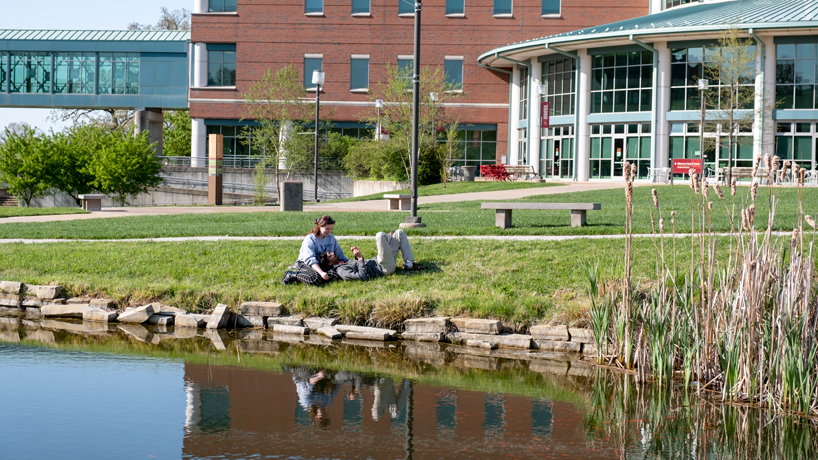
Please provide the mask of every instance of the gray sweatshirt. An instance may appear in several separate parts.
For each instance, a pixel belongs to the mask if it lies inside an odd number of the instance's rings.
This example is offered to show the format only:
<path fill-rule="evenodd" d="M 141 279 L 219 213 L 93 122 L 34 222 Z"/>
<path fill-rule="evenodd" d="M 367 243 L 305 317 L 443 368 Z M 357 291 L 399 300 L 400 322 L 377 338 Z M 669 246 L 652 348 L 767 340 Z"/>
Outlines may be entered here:
<path fill-rule="evenodd" d="M 384 274 L 375 258 L 370 259 L 360 260 L 350 260 L 349 262 L 333 267 L 340 278 L 345 281 L 351 281 L 355 280 L 366 281 L 372 278 L 383 276 Z"/>

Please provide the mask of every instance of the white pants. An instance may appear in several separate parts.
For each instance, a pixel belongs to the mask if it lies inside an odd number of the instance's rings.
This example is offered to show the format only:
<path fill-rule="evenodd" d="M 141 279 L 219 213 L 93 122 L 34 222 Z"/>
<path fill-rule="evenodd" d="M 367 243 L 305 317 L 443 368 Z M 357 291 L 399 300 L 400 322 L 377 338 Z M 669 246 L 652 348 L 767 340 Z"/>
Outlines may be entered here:
<path fill-rule="evenodd" d="M 376 242 L 378 253 L 376 260 L 383 270 L 385 275 L 393 274 L 396 270 L 396 266 L 398 254 L 400 252 L 405 263 L 414 261 L 414 257 L 408 239 L 403 230 L 399 229 L 394 231 L 392 236 L 383 232 L 376 233 Z"/>

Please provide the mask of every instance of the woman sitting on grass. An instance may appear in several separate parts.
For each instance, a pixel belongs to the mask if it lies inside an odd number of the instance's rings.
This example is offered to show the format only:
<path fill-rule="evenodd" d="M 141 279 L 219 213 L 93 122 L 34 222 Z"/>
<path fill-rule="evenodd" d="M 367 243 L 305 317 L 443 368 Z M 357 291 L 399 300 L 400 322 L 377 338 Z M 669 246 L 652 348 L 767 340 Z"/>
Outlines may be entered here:
<path fill-rule="evenodd" d="M 325 215 L 315 221 L 315 226 L 311 232 L 307 235 L 303 241 L 296 264 L 296 271 L 302 271 L 304 267 L 312 269 L 318 276 L 325 281 L 330 281 L 330 276 L 327 272 L 326 268 L 321 267 L 318 260 L 318 254 L 332 254 L 338 259 L 339 263 L 344 263 L 350 260 L 344 254 L 336 239 L 331 233 L 334 227 L 335 222 L 329 215 Z"/>

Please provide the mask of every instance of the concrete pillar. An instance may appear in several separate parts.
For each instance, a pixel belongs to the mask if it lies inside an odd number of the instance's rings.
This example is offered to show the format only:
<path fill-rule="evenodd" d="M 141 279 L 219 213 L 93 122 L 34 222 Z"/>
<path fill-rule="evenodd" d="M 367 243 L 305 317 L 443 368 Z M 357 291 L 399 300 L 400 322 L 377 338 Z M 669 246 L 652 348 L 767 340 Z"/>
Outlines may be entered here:
<path fill-rule="evenodd" d="M 219 134 L 210 134 L 209 153 L 208 176 L 208 205 L 222 205 L 223 193 L 223 135 Z"/>
<path fill-rule="evenodd" d="M 660 12 L 663 11 L 663 7 L 665 2 L 665 0 L 650 0 L 649 7 L 649 14 L 655 14 Z"/>
<path fill-rule="evenodd" d="M 531 58 L 529 94 L 529 120 L 530 132 L 528 133 L 529 147 L 528 164 L 532 165 L 536 174 L 540 176 L 540 148 L 541 144 L 540 140 L 541 126 L 541 97 L 538 93 L 538 86 L 542 84 L 542 65 L 535 58 Z"/>
<path fill-rule="evenodd" d="M 756 110 L 762 120 L 760 124 L 761 130 L 760 151 L 754 150 L 754 155 L 758 155 L 761 153 L 774 153 L 775 147 L 775 121 L 773 118 L 774 113 L 775 91 L 776 49 L 774 42 L 774 37 L 773 36 L 760 37 L 765 44 L 764 74 L 765 76 L 763 83 L 763 98 L 757 99 L 757 105 Z"/>
<path fill-rule="evenodd" d="M 191 167 L 205 167 L 207 155 L 206 146 L 206 127 L 203 118 L 193 118 L 192 122 L 191 149 Z"/>
<path fill-rule="evenodd" d="M 193 3 L 193 9 L 192 13 L 195 14 L 204 13 L 208 12 L 208 0 L 194 0 Z"/>
<path fill-rule="evenodd" d="M 575 180 L 584 181 L 589 180 L 590 168 L 590 127 L 587 122 L 587 117 L 590 113 L 592 78 L 592 61 L 591 56 L 587 54 L 587 49 L 578 50 L 579 82 L 578 94 L 576 95 L 577 101 L 576 114 L 578 122 L 575 137 L 576 148 L 574 160 L 576 164 L 576 175 Z"/>
<path fill-rule="evenodd" d="M 205 43 L 195 43 L 193 47 L 194 48 L 193 65 L 193 87 L 198 88 L 207 87 L 207 52 Z"/>
<path fill-rule="evenodd" d="M 519 155 L 519 132 L 517 128 L 517 123 L 520 119 L 519 108 L 519 102 L 520 70 L 515 66 L 512 73 L 511 86 L 511 97 L 509 110 L 511 114 L 511 124 L 509 127 L 509 140 L 510 144 L 508 149 L 509 155 L 507 159 L 507 164 L 514 165 L 522 164 Z"/>
<path fill-rule="evenodd" d="M 136 110 L 134 116 L 135 130 L 137 134 L 147 131 L 149 132 L 149 140 L 156 155 L 162 157 L 163 147 L 163 134 L 164 124 L 163 113 L 161 109 L 145 109 L 143 110 Z"/>
<path fill-rule="evenodd" d="M 669 125 L 667 119 L 667 113 L 670 107 L 670 89 L 671 53 L 667 46 L 667 42 L 656 42 L 652 45 L 657 49 L 658 55 L 658 69 L 657 84 L 655 90 L 656 103 L 657 107 L 656 120 L 656 125 L 654 128 L 654 143 L 655 147 L 652 158 L 652 164 L 656 167 L 669 167 Z"/>

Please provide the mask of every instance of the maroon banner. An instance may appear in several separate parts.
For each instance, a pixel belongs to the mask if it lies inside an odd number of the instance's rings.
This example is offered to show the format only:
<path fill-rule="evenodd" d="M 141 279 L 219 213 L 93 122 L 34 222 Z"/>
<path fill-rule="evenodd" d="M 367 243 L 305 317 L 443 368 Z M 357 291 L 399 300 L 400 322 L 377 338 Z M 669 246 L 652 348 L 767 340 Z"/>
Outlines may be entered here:
<path fill-rule="evenodd" d="M 541 110 L 541 128 L 550 128 L 550 102 L 544 101 L 543 100 Z"/>
<path fill-rule="evenodd" d="M 701 174 L 702 172 L 702 159 L 672 159 L 672 170 L 673 174 L 689 174 L 690 169 L 694 169 L 694 173 Z"/>

